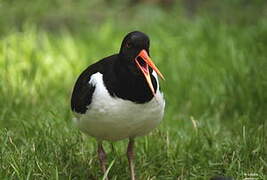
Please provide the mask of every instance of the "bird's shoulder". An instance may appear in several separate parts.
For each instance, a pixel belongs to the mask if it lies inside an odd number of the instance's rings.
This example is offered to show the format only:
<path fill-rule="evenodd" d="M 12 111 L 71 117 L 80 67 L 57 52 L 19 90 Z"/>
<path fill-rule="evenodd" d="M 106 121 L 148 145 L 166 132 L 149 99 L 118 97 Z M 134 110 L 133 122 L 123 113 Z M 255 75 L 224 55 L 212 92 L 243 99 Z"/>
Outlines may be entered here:
<path fill-rule="evenodd" d="M 75 85 L 74 86 L 72 95 L 71 100 L 71 110 L 77 113 L 84 114 L 87 110 L 88 105 L 90 105 L 92 100 L 92 96 L 94 92 L 95 88 L 95 84 L 89 83 L 92 75 L 98 72 L 102 74 L 109 69 L 112 69 L 112 67 L 118 56 L 119 55 L 116 54 L 112 55 L 102 59 L 95 63 L 87 67 L 80 75 L 76 81 Z"/>

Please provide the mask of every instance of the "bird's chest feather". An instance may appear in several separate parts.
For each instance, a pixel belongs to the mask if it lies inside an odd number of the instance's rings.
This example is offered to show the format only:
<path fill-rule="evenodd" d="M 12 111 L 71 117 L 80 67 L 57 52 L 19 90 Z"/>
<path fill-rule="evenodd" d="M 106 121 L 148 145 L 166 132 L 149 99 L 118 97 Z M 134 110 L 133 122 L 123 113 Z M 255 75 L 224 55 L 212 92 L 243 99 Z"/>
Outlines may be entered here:
<path fill-rule="evenodd" d="M 161 120 L 163 116 L 165 103 L 162 94 L 158 91 L 153 99 L 146 103 L 138 104 L 131 101 L 122 99 L 117 97 L 112 97 L 109 93 L 104 84 L 103 79 L 103 75 L 100 73 L 96 73 L 91 76 L 89 83 L 95 85 L 95 90 L 92 97 L 92 101 L 87 110 L 85 114 L 79 116 L 79 120 L 76 122 L 79 128 L 86 133 L 99 139 L 110 140 L 118 140 L 130 137 L 138 136 L 143 135 L 147 133 L 157 126 Z"/>

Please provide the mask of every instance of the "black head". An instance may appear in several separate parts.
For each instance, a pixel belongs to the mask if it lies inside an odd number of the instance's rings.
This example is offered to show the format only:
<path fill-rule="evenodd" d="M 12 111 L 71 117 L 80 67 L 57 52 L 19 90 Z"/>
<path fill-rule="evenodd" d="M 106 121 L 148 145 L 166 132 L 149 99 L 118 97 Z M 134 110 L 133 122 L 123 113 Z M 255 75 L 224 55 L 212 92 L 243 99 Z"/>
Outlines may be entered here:
<path fill-rule="evenodd" d="M 132 74 L 132 75 L 137 76 L 143 75 L 148 84 L 153 94 L 155 94 L 155 91 L 153 86 L 152 83 L 150 75 L 152 71 L 152 69 L 159 75 L 164 79 L 163 76 L 153 62 L 149 55 L 149 37 L 145 34 L 141 32 L 137 31 L 133 31 L 126 35 L 122 42 L 121 48 L 119 54 L 119 60 L 120 66 L 117 67 L 121 69 L 120 71 L 127 71 Z"/>
<path fill-rule="evenodd" d="M 146 50 L 149 56 L 149 49 L 150 41 L 148 36 L 142 32 L 138 31 L 134 31 L 129 33 L 124 37 L 124 38 L 122 42 L 119 54 L 124 58 L 122 59 L 132 60 L 139 54 L 142 49 Z"/>

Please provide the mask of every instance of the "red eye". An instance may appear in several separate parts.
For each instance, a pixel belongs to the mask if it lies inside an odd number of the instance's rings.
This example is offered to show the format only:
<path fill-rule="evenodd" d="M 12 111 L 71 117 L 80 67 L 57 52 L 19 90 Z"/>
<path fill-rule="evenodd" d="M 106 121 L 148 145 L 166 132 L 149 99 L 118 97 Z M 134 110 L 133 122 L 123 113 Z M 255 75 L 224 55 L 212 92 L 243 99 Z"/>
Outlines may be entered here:
<path fill-rule="evenodd" d="M 126 45 L 127 48 L 131 48 L 132 44 L 129 42 L 127 42 Z"/>

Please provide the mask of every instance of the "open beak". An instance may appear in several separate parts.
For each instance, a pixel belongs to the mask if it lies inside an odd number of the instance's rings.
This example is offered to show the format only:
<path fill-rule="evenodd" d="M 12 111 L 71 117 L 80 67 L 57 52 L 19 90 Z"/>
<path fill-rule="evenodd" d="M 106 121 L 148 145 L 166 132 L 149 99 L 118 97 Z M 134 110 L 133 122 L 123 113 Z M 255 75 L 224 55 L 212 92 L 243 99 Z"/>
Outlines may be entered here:
<path fill-rule="evenodd" d="M 164 80 L 165 80 L 163 76 L 156 66 L 154 64 L 150 57 L 149 57 L 147 52 L 144 49 L 140 51 L 140 52 L 135 59 L 135 61 L 138 67 L 142 72 L 145 77 L 146 80 L 153 94 L 154 95 L 155 95 L 155 91 L 153 86 L 152 83 L 149 71 L 149 66 Z"/>

